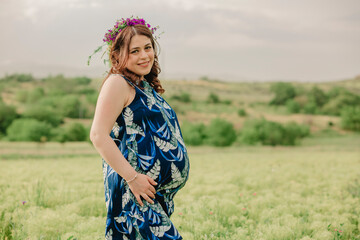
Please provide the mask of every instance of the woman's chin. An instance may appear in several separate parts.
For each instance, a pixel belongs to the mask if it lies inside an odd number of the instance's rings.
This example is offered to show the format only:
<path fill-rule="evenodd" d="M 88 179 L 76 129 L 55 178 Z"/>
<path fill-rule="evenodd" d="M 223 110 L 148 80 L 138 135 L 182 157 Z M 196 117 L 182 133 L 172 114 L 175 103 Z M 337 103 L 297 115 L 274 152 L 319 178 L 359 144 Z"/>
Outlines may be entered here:
<path fill-rule="evenodd" d="M 151 71 L 151 69 L 147 70 L 149 71 L 139 71 L 137 74 L 141 76 L 143 76 L 148 75 Z"/>

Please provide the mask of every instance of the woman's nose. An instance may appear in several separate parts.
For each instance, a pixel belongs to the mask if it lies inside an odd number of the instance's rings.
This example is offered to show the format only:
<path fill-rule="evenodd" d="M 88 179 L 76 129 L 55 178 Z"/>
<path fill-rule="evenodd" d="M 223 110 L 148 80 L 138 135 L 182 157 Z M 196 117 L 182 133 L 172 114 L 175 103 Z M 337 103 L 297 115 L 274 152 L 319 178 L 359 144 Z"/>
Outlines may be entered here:
<path fill-rule="evenodd" d="M 147 58 L 148 56 L 148 55 L 145 50 L 142 50 L 141 52 L 141 56 L 139 57 L 143 58 Z"/>

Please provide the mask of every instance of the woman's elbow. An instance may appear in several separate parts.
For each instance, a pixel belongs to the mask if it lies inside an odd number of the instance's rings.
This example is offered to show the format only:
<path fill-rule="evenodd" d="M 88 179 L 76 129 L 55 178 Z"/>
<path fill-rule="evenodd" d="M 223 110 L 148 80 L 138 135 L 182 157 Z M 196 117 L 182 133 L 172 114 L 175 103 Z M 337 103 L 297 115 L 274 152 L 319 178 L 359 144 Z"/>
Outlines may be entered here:
<path fill-rule="evenodd" d="M 98 133 L 94 131 L 91 131 L 90 134 L 90 139 L 93 144 L 94 145 L 95 145 L 100 141 L 101 137 L 102 136 Z"/>

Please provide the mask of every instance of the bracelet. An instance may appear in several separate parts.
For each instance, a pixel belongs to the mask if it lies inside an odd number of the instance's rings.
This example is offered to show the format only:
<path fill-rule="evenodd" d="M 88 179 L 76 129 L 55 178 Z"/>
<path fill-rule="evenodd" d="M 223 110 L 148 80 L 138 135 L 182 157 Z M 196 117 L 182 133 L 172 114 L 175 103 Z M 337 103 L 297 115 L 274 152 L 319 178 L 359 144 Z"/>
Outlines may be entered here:
<path fill-rule="evenodd" d="M 133 179 L 132 179 L 128 181 L 125 181 L 128 183 L 132 181 L 137 177 L 138 173 L 136 173 L 136 174 Z"/>

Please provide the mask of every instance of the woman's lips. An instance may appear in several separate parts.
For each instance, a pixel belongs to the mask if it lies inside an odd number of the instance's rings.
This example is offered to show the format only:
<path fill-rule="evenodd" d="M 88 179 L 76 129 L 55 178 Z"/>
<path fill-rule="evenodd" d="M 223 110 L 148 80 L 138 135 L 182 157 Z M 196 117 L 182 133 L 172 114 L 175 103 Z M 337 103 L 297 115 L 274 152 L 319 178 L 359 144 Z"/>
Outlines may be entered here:
<path fill-rule="evenodd" d="M 149 61 L 141 64 L 137 64 L 141 67 L 147 67 L 149 65 Z"/>

